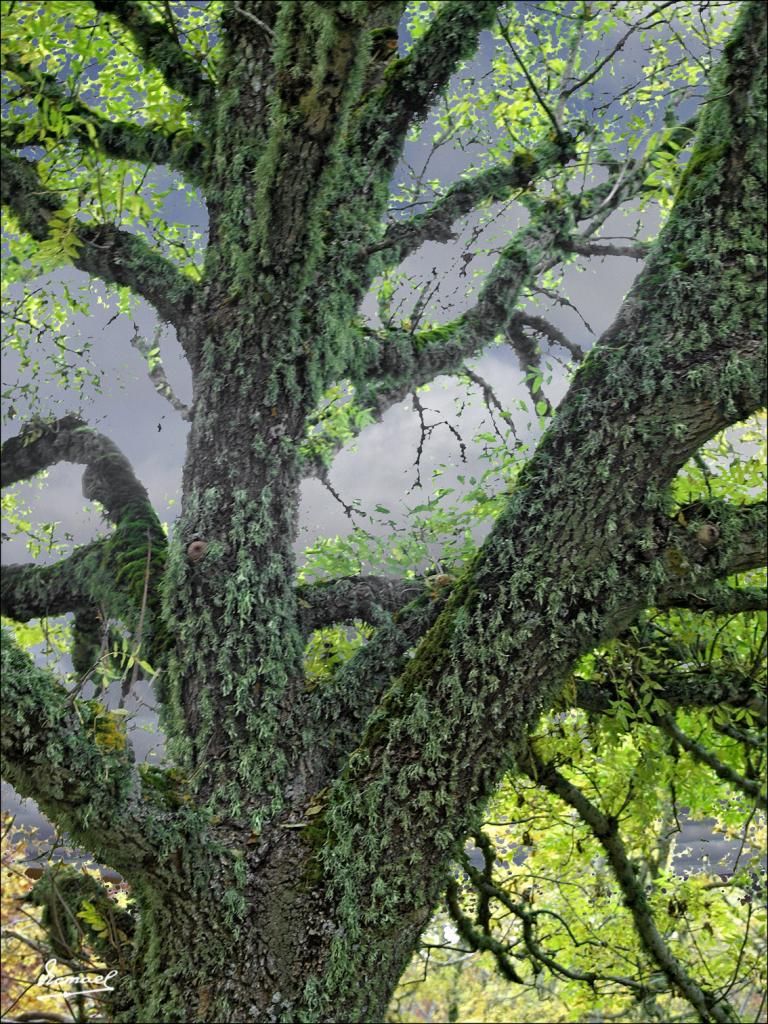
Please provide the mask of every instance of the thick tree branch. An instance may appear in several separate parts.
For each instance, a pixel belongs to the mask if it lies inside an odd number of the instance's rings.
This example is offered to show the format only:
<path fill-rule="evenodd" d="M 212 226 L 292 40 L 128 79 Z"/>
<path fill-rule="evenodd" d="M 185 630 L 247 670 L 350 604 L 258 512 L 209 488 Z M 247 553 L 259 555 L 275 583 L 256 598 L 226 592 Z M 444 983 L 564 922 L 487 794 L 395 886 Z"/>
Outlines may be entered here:
<path fill-rule="evenodd" d="M 757 780 L 746 778 L 734 769 L 720 761 L 714 754 L 701 744 L 685 734 L 678 726 L 673 716 L 667 715 L 657 717 L 656 722 L 660 728 L 696 761 L 707 766 L 722 780 L 729 783 L 755 801 L 756 806 L 763 810 L 767 808 L 766 796 L 765 791 Z"/>
<path fill-rule="evenodd" d="M 77 255 L 72 261 L 74 266 L 107 282 L 127 286 L 154 306 L 161 318 L 177 325 L 182 325 L 191 308 L 195 292 L 194 284 L 140 237 L 110 225 L 82 224 L 71 217 L 71 235 L 79 243 Z M 5 152 L 3 156 L 2 203 L 12 210 L 23 230 L 40 242 L 48 238 L 50 220 L 64 209 L 64 204 L 60 197 L 41 184 L 35 163 Z"/>
<path fill-rule="evenodd" d="M 149 164 L 165 165 L 184 174 L 191 183 L 200 185 L 204 182 L 205 147 L 192 130 L 184 129 L 170 133 L 157 126 L 112 121 L 74 96 L 69 96 L 55 77 L 44 72 L 31 70 L 11 54 L 3 58 L 3 68 L 23 84 L 27 93 L 33 98 L 41 97 L 64 109 L 63 115 L 72 136 L 85 148 L 97 147 L 107 157 Z M 40 137 L 26 138 L 26 124 L 5 121 L 2 126 L 2 142 L 12 149 L 36 144 Z"/>
<path fill-rule="evenodd" d="M 61 615 L 89 605 L 93 602 L 92 588 L 87 586 L 87 575 L 94 564 L 98 564 L 105 551 L 106 542 L 102 540 L 79 548 L 70 556 L 51 565 L 44 566 L 33 564 L 3 564 L 0 579 L 0 614 L 19 622 L 26 622 L 34 618 Z"/>
<path fill-rule="evenodd" d="M 193 849 L 201 864 L 210 853 L 208 830 L 189 807 L 181 815 L 158 803 L 154 787 L 142 784 L 135 767 L 133 750 L 126 738 L 124 717 L 108 711 L 98 700 L 80 701 L 59 684 L 48 670 L 38 668 L 3 629 L 0 633 L 3 684 L 2 721 L 2 747 L 4 775 L 21 796 L 34 799 L 42 811 L 78 844 L 131 880 L 152 878 L 169 892 L 188 882 L 180 881 L 173 866 L 174 850 Z"/>
<path fill-rule="evenodd" d="M 415 914 L 428 914 L 448 865 L 458 852 L 457 836 L 470 831 L 476 810 L 519 754 L 541 713 L 559 695 L 577 657 L 627 628 L 654 601 L 675 571 L 663 556 L 670 529 L 667 507 L 670 482 L 703 443 L 730 424 L 746 418 L 766 402 L 765 300 L 760 263 L 764 230 L 765 6 L 751 3 L 740 8 L 740 17 L 713 79 L 697 142 L 672 213 L 616 319 L 583 362 L 552 424 L 517 480 L 506 507 L 434 625 L 368 719 L 362 738 L 334 783 L 321 821 L 328 832 L 321 862 L 338 887 L 332 894 L 340 906 L 355 907 L 355 920 L 343 913 L 345 950 L 352 948 L 364 921 L 386 918 L 388 934 L 396 922 L 407 932 Z M 665 967 L 713 1019 L 728 1019 L 721 1007 L 696 992 L 656 946 Z M 512 251 L 495 272 L 496 278 L 519 279 L 527 259 Z M 492 288 L 485 320 L 503 324 L 514 309 L 494 300 Z M 559 225 L 546 226 L 550 245 Z M 369 844 L 372 833 L 383 838 L 375 847 Z"/>
<path fill-rule="evenodd" d="M 91 616 L 93 607 L 99 605 L 131 627 L 144 618 L 145 649 L 156 666 L 169 643 L 161 621 L 159 581 L 164 570 L 167 541 L 145 489 L 136 478 L 128 461 L 112 441 L 95 431 L 74 415 L 55 421 L 32 420 L 20 434 L 4 443 L 2 450 L 2 487 L 11 486 L 62 460 L 84 465 L 83 496 L 99 502 L 117 529 L 108 539 L 77 549 L 71 556 L 51 566 L 12 566 L 3 572 L 2 598 L 4 614 L 23 622 L 32 616 L 84 610 Z"/>
<path fill-rule="evenodd" d="M 400 145 L 409 126 L 425 117 L 435 97 L 447 83 L 461 61 L 470 56 L 476 45 L 477 33 L 491 26 L 498 4 L 493 0 L 476 0 L 472 4 L 459 0 L 447 0 L 441 7 L 423 37 L 417 41 L 408 57 L 396 61 L 387 69 L 384 84 L 364 111 L 361 135 L 361 149 L 370 152 L 370 160 L 392 166 L 400 154 Z"/>
<path fill-rule="evenodd" d="M 541 318 L 512 311 L 523 289 L 541 273 L 552 268 L 574 251 L 573 245 L 585 245 L 609 215 L 623 203 L 642 192 L 653 158 L 672 149 L 678 149 L 690 141 L 697 120 L 693 118 L 671 129 L 655 150 L 639 162 L 629 161 L 623 166 L 612 167 L 608 180 L 575 196 L 558 196 L 544 203 L 531 197 L 531 223 L 513 237 L 486 281 L 477 305 L 466 314 L 436 331 L 413 334 L 404 331 L 370 332 L 362 339 L 361 354 L 351 375 L 362 395 L 380 417 L 393 404 L 403 400 L 411 390 L 444 373 L 455 373 L 463 359 L 477 355 L 489 343 L 507 320 L 505 332 L 523 363 L 530 354 L 531 347 L 523 338 L 520 325 L 524 324 L 565 348 L 578 360 L 584 357 L 582 350 Z M 476 329 L 487 307 L 494 305 L 505 307 L 504 317 L 490 317 L 483 332 Z M 586 220 L 591 222 L 580 234 L 575 225 Z M 516 262 L 518 271 L 516 277 L 510 273 Z"/>
<path fill-rule="evenodd" d="M 339 578 L 298 587 L 297 594 L 302 626 L 302 632 L 306 634 L 332 624 L 360 620 L 370 623 L 380 622 L 382 613 L 399 611 L 425 591 L 423 581 L 381 576 L 358 576 Z"/>
<path fill-rule="evenodd" d="M 641 260 L 646 258 L 651 248 L 651 243 L 639 242 L 632 245 L 623 246 L 605 242 L 597 241 L 593 242 L 574 239 L 571 243 L 571 250 L 577 254 L 589 256 L 619 256 Z"/>
<path fill-rule="evenodd" d="M 532 151 L 523 151 L 515 154 L 507 165 L 492 167 L 470 178 L 458 181 L 427 210 L 409 219 L 397 221 L 388 227 L 382 240 L 366 249 L 365 256 L 381 251 L 387 251 L 387 262 L 391 265 L 397 264 L 427 241 L 447 242 L 456 237 L 451 227 L 457 220 L 487 201 L 499 202 L 509 198 L 514 191 L 527 188 L 542 171 L 567 162 L 573 155 L 571 148 L 548 141 Z"/>
<path fill-rule="evenodd" d="M 414 389 L 442 374 L 456 373 L 463 360 L 477 355 L 501 332 L 514 347 L 522 364 L 527 365 L 534 353 L 521 329 L 524 324 L 570 352 L 579 361 L 584 352 L 542 318 L 513 310 L 522 292 L 541 273 L 567 258 L 573 251 L 574 240 L 583 241 L 586 236 L 577 233 L 577 222 L 592 219 L 586 235 L 595 231 L 616 207 L 642 191 L 651 157 L 672 143 L 678 146 L 691 137 L 690 123 L 675 128 L 664 142 L 641 163 L 614 171 L 606 182 L 573 196 L 556 196 L 545 202 L 531 198 L 531 222 L 512 237 L 487 277 L 476 303 L 466 314 L 435 330 L 413 333 L 398 329 L 367 333 L 361 340 L 359 356 L 350 374 L 365 403 L 372 406 L 378 416 L 404 398 Z"/>
<path fill-rule="evenodd" d="M 185 96 L 198 108 L 203 108 L 213 100 L 214 91 L 211 83 L 204 75 L 198 62 L 183 50 L 173 32 L 164 23 L 152 19 L 146 5 L 136 0 L 93 0 L 93 5 L 98 12 L 113 16 L 123 28 L 128 30 L 138 47 L 144 63 L 160 72 L 169 87 Z"/>
<path fill-rule="evenodd" d="M 385 332 L 368 332 L 367 338 L 369 349 L 381 344 L 392 346 L 383 356 L 399 385 L 388 390 L 395 383 L 390 376 L 376 388 L 358 380 L 359 404 L 370 404 L 374 421 L 380 421 L 387 408 L 404 396 L 409 366 L 416 367 L 418 357 L 413 350 L 419 350 L 419 342 L 434 343 L 436 350 L 423 356 L 424 366 L 431 365 L 440 345 L 450 339 L 452 329 L 460 330 L 459 325 L 450 325 L 445 329 L 414 335 L 398 329 Z M 540 364 L 540 351 L 525 330 L 544 337 L 568 351 L 577 363 L 584 358 L 584 351 L 544 318 L 517 311 L 509 318 L 506 337 L 517 356 L 523 371 Z M 349 436 L 333 441 L 324 441 L 321 434 L 318 439 L 310 439 L 307 444 L 302 473 L 322 480 L 327 477 L 330 459 L 340 451 L 349 440 Z M 464 364 L 457 364 L 454 372 L 467 378 L 480 387 L 491 415 L 498 412 L 517 438 L 515 422 L 510 413 L 503 409 L 490 384 L 473 369 Z M 542 401 L 543 395 L 539 391 L 531 395 L 534 402 Z M 353 437 L 362 429 L 351 423 Z M 530 390 L 533 382 L 529 378 L 526 382 Z M 448 360 L 450 354 L 447 348 L 443 353 Z M 432 370 L 425 370 L 427 378 Z"/>
<path fill-rule="evenodd" d="M 137 787 L 132 750 L 118 724 L 97 702 L 75 702 L 47 671 L 35 666 L 31 658 L 18 648 L 6 631 L 2 630 L 3 699 L 2 706 L 4 775 L 22 796 L 34 799 L 44 813 L 101 857 L 120 869 L 113 859 L 116 854 L 122 859 L 140 856 L 137 846 L 138 832 Z M 99 742 L 99 735 L 106 737 L 106 731 L 96 731 L 100 718 L 102 727 L 112 727 L 114 742 Z"/>
<path fill-rule="evenodd" d="M 323 688 L 321 715 L 334 717 L 334 752 L 338 761 L 358 741 L 360 728 L 384 690 L 407 663 L 406 654 L 428 632 L 456 583 L 447 575 L 431 591 L 431 600 L 414 600 L 423 583 L 374 577 L 359 577 L 299 588 L 299 603 L 310 603 L 304 614 L 305 631 L 358 617 L 375 624 L 383 611 L 395 611 L 411 602 L 393 626 L 381 625 L 368 645 L 340 671 L 332 692 Z M 687 510 L 690 521 L 683 527 L 677 519 L 668 521 L 668 542 L 659 560 L 677 567 L 670 593 L 686 595 L 669 603 L 689 605 L 704 600 L 680 589 L 681 548 L 687 551 L 695 570 L 697 593 L 704 593 L 714 603 L 720 578 L 765 563 L 765 503 L 733 508 L 724 503 L 717 502 Z M 710 667 L 700 670 L 665 672 L 654 679 L 662 688 L 653 692 L 674 707 L 696 707 L 723 704 L 752 707 L 757 700 L 753 678 L 735 669 L 716 671 Z M 594 683 L 577 680 L 573 704 L 589 712 L 607 713 L 620 695 Z M 718 536 L 714 545 L 705 548 L 698 536 L 703 526 L 717 525 Z M 729 607 L 722 610 L 741 611 L 757 606 L 764 592 L 756 588 L 750 588 L 748 606 Z"/>
<path fill-rule="evenodd" d="M 75 266 L 105 281 L 127 286 L 152 304 L 162 320 L 170 322 L 176 327 L 183 326 L 194 302 L 195 283 L 138 236 L 109 225 L 89 225 L 76 232 L 83 242 L 83 248 L 74 262 Z M 181 341 L 184 335 L 179 333 Z"/>
<path fill-rule="evenodd" d="M 70 415 L 55 421 L 31 420 L 18 435 L 8 440 L 2 447 L 2 488 L 30 478 L 42 470 L 62 461 L 78 463 L 87 467 L 83 480 L 83 494 L 87 499 L 100 501 L 112 522 L 118 524 L 128 508 L 136 506 L 144 510 L 151 508 L 146 490 L 137 480 L 127 459 L 110 439 L 94 430 L 76 415 Z"/>
<path fill-rule="evenodd" d="M 674 955 L 657 928 L 644 886 L 635 869 L 618 831 L 618 821 L 614 818 L 609 818 L 576 787 L 560 774 L 552 764 L 545 764 L 530 750 L 520 761 L 520 766 L 533 781 L 558 796 L 576 811 L 601 844 L 624 897 L 624 902 L 632 916 L 637 933 L 646 951 L 674 988 L 678 990 L 697 1011 L 702 1021 L 730 1022 L 739 1019 L 728 1002 L 705 990 L 690 976 Z"/>

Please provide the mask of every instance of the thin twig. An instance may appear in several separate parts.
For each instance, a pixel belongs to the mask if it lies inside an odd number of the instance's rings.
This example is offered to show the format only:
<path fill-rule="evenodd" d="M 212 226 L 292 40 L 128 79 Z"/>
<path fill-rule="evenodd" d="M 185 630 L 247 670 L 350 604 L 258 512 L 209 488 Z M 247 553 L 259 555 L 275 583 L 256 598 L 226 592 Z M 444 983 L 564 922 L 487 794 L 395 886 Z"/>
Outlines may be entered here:
<path fill-rule="evenodd" d="M 275 34 L 274 30 L 251 12 L 246 10 L 238 5 L 233 5 L 233 9 L 240 15 L 253 22 L 271 37 L 274 38 Z"/>

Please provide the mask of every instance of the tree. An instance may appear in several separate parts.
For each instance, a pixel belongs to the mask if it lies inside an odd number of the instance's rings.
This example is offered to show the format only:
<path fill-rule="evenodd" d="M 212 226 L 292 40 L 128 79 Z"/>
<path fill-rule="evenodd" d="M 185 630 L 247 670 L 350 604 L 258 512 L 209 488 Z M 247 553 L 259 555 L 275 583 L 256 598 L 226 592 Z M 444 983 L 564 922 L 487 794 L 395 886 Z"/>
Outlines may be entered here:
<path fill-rule="evenodd" d="M 766 400 L 762 235 L 764 229 L 765 5 L 742 2 L 694 120 L 676 122 L 677 93 L 699 81 L 709 62 L 685 58 L 683 84 L 665 52 L 654 52 L 640 98 L 665 122 L 594 130 L 587 95 L 631 36 L 698 12 L 637 4 L 511 5 L 447 0 L 408 11 L 410 50 L 400 57 L 394 40 L 406 6 L 399 2 L 149 4 L 96 0 L 91 3 L 8 3 L 3 187 L 20 323 L 42 317 L 32 280 L 64 262 L 118 288 L 122 311 L 141 296 L 174 328 L 193 373 L 194 392 L 180 516 L 168 538 L 141 484 L 116 445 L 77 416 L 35 417 L 3 447 L 3 486 L 15 484 L 62 460 L 83 465 L 84 496 L 101 504 L 113 530 L 53 565 L 12 566 L 3 571 L 2 612 L 16 622 L 73 612 L 72 676 L 58 679 L 3 633 L 6 778 L 82 846 L 129 881 L 134 902 L 131 969 L 120 976 L 110 1013 L 115 1021 L 380 1020 L 442 892 L 462 920 L 450 870 L 493 793 L 513 765 L 575 808 L 602 844 L 660 986 L 683 995 L 701 1020 L 731 1020 L 735 1012 L 720 990 L 692 978 L 660 933 L 616 823 L 567 778 L 555 747 L 528 742 L 543 712 L 563 698 L 597 713 L 616 704 L 619 673 L 588 674 L 588 686 L 564 688 L 579 657 L 608 658 L 608 641 L 644 643 L 666 667 L 651 712 L 679 746 L 709 760 L 764 809 L 758 781 L 697 746 L 678 726 L 674 708 L 705 704 L 755 708 L 754 671 L 727 665 L 693 689 L 666 633 L 645 625 L 649 608 L 738 613 L 763 606 L 760 588 L 731 579 L 765 564 L 765 504 L 702 491 L 675 507 L 672 481 L 708 440 L 762 408 Z M 658 199 L 669 215 L 614 323 L 587 355 L 531 458 L 519 461 L 490 533 L 466 563 L 434 579 L 368 575 L 298 582 L 294 547 L 301 478 L 325 477 L 334 453 L 354 431 L 441 373 L 469 373 L 463 362 L 501 336 L 536 370 L 531 330 L 567 345 L 547 323 L 516 310 L 527 288 L 574 257 L 612 251 L 598 234 L 609 213 L 639 196 Z M 447 240 L 460 217 L 513 196 L 529 211 L 529 223 L 508 237 L 468 310 L 446 322 L 364 322 L 357 310 L 375 278 L 385 314 L 393 269 L 428 239 Z M 454 183 L 421 212 L 384 225 L 393 175 L 408 135 L 448 90 L 441 130 L 454 135 L 484 110 L 509 130 L 488 143 L 490 162 Z M 119 629 L 133 644 L 128 680 L 151 670 L 169 748 L 165 768 L 135 767 L 122 716 L 80 696 L 84 682 L 105 671 Z M 164 220 L 160 165 L 205 199 L 209 222 L 207 242 Z M 450 94 L 452 77 L 492 27 L 500 46 L 491 93 Z M 355 651 L 343 648 L 313 678 L 305 654 L 323 660 L 310 634 L 356 620 L 373 626 Z M 142 342 L 157 389 L 169 391 L 157 350 Z M 74 885 L 68 897 L 74 909 L 93 894 Z M 56 320 L 61 291 L 42 314 Z"/>

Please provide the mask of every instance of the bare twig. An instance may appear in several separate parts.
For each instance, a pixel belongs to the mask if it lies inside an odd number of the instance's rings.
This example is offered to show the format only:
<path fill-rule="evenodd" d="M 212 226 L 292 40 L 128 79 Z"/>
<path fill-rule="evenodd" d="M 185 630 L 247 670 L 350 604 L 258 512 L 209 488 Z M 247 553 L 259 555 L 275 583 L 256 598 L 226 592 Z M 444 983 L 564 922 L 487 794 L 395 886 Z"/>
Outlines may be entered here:
<path fill-rule="evenodd" d="M 275 34 L 274 30 L 254 14 L 251 12 L 236 4 L 233 4 L 233 8 L 237 13 L 256 24 L 260 28 L 271 37 L 274 38 Z"/>
<path fill-rule="evenodd" d="M 138 324 L 133 323 L 134 332 L 130 340 L 131 345 L 141 354 L 146 361 L 149 376 L 157 393 L 167 400 L 176 411 L 186 420 L 191 419 L 191 409 L 176 396 L 168 380 L 159 352 L 159 342 L 163 329 L 162 323 L 157 327 L 151 345 L 139 332 Z"/>

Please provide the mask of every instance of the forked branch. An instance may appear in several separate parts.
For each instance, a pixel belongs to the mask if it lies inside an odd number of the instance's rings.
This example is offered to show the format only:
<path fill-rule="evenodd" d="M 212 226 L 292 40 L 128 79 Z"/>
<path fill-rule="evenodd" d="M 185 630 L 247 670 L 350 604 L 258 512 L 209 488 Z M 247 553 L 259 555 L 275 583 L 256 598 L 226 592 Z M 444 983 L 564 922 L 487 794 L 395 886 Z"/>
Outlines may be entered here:
<path fill-rule="evenodd" d="M 362 150 L 371 152 L 371 160 L 388 167 L 393 166 L 399 156 L 401 144 L 410 125 L 426 116 L 436 95 L 448 82 L 461 61 L 470 56 L 476 45 L 477 33 L 491 25 L 498 5 L 494 0 L 476 0 L 472 4 L 460 0 L 446 0 L 440 7 L 428 29 L 407 57 L 396 61 L 387 71 L 384 84 L 365 110 L 361 134 Z"/>

